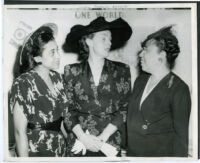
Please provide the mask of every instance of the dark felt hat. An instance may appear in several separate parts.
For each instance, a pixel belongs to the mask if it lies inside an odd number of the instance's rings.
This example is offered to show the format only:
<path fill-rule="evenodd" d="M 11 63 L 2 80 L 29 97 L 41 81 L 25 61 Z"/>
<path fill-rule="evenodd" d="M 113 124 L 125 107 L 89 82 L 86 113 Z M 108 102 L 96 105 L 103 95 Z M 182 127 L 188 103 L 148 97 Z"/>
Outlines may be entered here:
<path fill-rule="evenodd" d="M 75 25 L 71 28 L 70 33 L 67 34 L 65 41 L 63 45 L 63 50 L 66 52 L 73 52 L 78 53 L 79 51 L 79 46 L 78 42 L 82 37 L 83 36 L 97 32 L 106 30 L 110 30 L 112 35 L 112 39 L 111 44 L 112 42 L 111 49 L 112 50 L 114 50 L 119 48 L 123 46 L 130 37 L 132 34 L 132 30 L 130 26 L 126 21 L 121 18 L 119 18 L 115 20 L 110 22 L 106 21 L 104 17 L 98 17 L 87 25 L 86 26 L 82 25 Z"/>

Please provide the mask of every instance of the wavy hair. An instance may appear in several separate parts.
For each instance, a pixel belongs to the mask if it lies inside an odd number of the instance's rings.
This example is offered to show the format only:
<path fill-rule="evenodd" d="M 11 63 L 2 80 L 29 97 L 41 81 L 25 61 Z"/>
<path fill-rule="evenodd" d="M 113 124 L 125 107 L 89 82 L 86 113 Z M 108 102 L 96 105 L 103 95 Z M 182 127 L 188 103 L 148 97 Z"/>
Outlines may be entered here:
<path fill-rule="evenodd" d="M 89 55 L 89 48 L 86 42 L 86 39 L 89 39 L 87 38 L 92 39 L 94 37 L 94 33 L 87 35 L 82 37 L 78 42 L 79 43 L 79 47 L 78 60 L 80 61 L 84 61 L 88 59 Z"/>
<path fill-rule="evenodd" d="M 160 51 L 162 51 L 162 50 L 166 52 L 166 57 L 169 69 L 173 69 L 173 68 L 175 64 L 175 60 L 179 54 L 180 53 L 180 49 L 179 45 L 178 40 L 174 34 L 173 34 L 171 30 L 172 26 L 166 26 L 168 27 L 164 27 L 158 31 L 149 35 L 141 44 L 142 47 L 145 47 L 147 42 L 150 40 L 155 40 L 157 46 L 159 47 Z"/>
<path fill-rule="evenodd" d="M 38 29 L 31 35 L 27 38 L 23 45 L 19 47 L 16 58 L 13 71 L 13 74 L 15 78 L 24 73 L 32 69 L 38 65 L 41 63 L 37 63 L 34 59 L 34 57 L 41 56 L 44 49 L 44 46 L 50 41 L 54 40 L 53 32 L 51 28 L 46 26 L 43 26 Z"/>

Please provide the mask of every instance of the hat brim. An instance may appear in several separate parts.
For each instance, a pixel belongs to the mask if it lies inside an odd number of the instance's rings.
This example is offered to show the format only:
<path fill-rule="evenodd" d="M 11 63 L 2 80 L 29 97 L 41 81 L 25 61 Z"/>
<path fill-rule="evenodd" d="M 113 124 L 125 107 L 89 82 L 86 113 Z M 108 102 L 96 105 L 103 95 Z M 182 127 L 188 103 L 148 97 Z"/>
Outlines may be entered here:
<path fill-rule="evenodd" d="M 54 23 L 47 23 L 41 26 L 42 27 L 49 27 L 53 32 L 54 37 L 56 37 L 58 33 L 58 28 L 56 24 Z"/>
<path fill-rule="evenodd" d="M 79 29 L 75 30 L 73 30 L 72 31 L 73 27 L 72 28 L 70 32 L 67 36 L 63 45 L 63 48 L 64 52 L 70 52 L 79 53 L 79 45 L 78 41 L 84 36 L 101 31 L 108 30 L 112 31 L 111 32 L 112 38 L 111 43 L 112 43 L 110 51 L 111 50 L 115 50 L 124 46 L 127 41 L 131 37 L 132 33 L 132 29 L 126 21 L 125 21 L 121 18 L 120 18 L 108 23 L 106 20 L 104 24 L 90 24 L 86 26 L 77 25 L 75 26 L 79 26 Z"/>
<path fill-rule="evenodd" d="M 41 29 L 43 27 L 49 27 L 53 32 L 53 36 L 56 37 L 58 32 L 58 28 L 56 24 L 54 23 L 48 23 L 44 24 L 38 28 L 33 32 L 27 35 L 23 43 L 24 46 L 32 36 L 33 38 L 33 34 L 34 36 L 36 32 L 37 34 L 37 31 Z"/>

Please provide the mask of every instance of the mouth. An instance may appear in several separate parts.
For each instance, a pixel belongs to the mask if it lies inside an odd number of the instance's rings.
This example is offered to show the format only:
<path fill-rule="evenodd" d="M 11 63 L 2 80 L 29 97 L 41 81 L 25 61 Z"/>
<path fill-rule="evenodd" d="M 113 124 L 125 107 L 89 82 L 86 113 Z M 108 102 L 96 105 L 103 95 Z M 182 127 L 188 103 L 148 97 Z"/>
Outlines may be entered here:
<path fill-rule="evenodd" d="M 57 65 L 60 65 L 60 61 L 55 61 L 56 66 Z"/>
<path fill-rule="evenodd" d="M 109 48 L 105 48 L 105 51 L 109 52 L 110 50 L 110 46 Z"/>

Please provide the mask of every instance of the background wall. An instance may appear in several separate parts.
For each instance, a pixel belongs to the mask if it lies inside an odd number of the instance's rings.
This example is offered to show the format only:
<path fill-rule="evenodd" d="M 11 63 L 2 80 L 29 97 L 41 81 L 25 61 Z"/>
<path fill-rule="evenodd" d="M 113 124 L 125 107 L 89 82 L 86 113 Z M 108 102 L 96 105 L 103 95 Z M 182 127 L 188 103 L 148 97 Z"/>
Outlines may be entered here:
<path fill-rule="evenodd" d="M 127 63 L 131 66 L 133 74 L 132 76 L 134 81 L 136 75 L 134 71 L 136 63 L 136 54 L 139 49 L 140 51 L 140 43 L 145 39 L 147 35 L 166 25 L 175 24 L 174 28 L 174 32 L 178 38 L 180 44 L 181 52 L 177 59 L 177 63 L 174 70 L 187 84 L 191 87 L 191 39 L 191 11 L 186 9 L 166 9 L 162 8 L 154 9 L 105 9 L 98 10 L 80 9 L 66 9 L 62 8 L 57 10 L 49 10 L 44 8 L 42 9 L 34 9 L 30 10 L 24 9 L 7 9 L 5 13 L 4 20 L 4 64 L 6 71 L 6 88 L 9 89 L 12 83 L 12 70 L 18 46 L 22 44 L 25 36 L 36 29 L 43 24 L 48 22 L 52 22 L 58 24 L 58 34 L 56 39 L 60 50 L 61 57 L 62 57 L 59 71 L 62 73 L 64 65 L 76 62 L 76 55 L 70 53 L 64 54 L 61 47 L 65 39 L 67 33 L 69 33 L 71 27 L 76 24 L 81 24 L 85 25 L 100 15 L 104 15 L 109 22 L 121 16 L 123 18 L 129 23 L 133 30 L 133 34 L 125 47 L 117 51 L 111 52 L 109 58 Z"/>
<path fill-rule="evenodd" d="M 144 8 L 131 8 L 127 9 L 123 8 L 108 9 L 104 8 L 98 8 L 98 5 L 96 9 L 86 9 L 62 8 L 56 9 L 42 8 L 22 9 L 14 8 L 10 9 L 8 8 L 4 10 L 4 31 L 3 35 L 4 43 L 4 55 L 3 59 L 4 69 L 4 94 L 6 96 L 12 84 L 13 78 L 12 71 L 18 46 L 22 44 L 25 36 L 36 29 L 43 24 L 48 22 L 52 22 L 58 24 L 58 35 L 56 39 L 60 49 L 61 61 L 59 72 L 63 73 L 63 67 L 67 64 L 77 62 L 75 54 L 69 53 L 64 53 L 61 48 L 67 34 L 72 26 L 76 24 L 81 24 L 85 25 L 98 16 L 102 15 L 109 21 L 113 20 L 119 17 L 124 18 L 129 23 L 133 30 L 133 34 L 126 46 L 119 50 L 111 52 L 109 58 L 113 60 L 120 61 L 129 64 L 131 68 L 132 78 L 132 84 L 137 76 L 136 70 L 137 60 L 137 53 L 140 49 L 140 43 L 145 39 L 147 35 L 166 25 L 175 24 L 174 28 L 174 32 L 178 38 L 180 45 L 181 53 L 177 59 L 177 63 L 175 67 L 174 72 L 180 76 L 189 86 L 192 92 L 192 62 L 191 19 L 191 9 L 183 9 L 149 8 L 150 9 Z M 192 133 L 192 128 L 190 124 L 190 133 Z"/>

